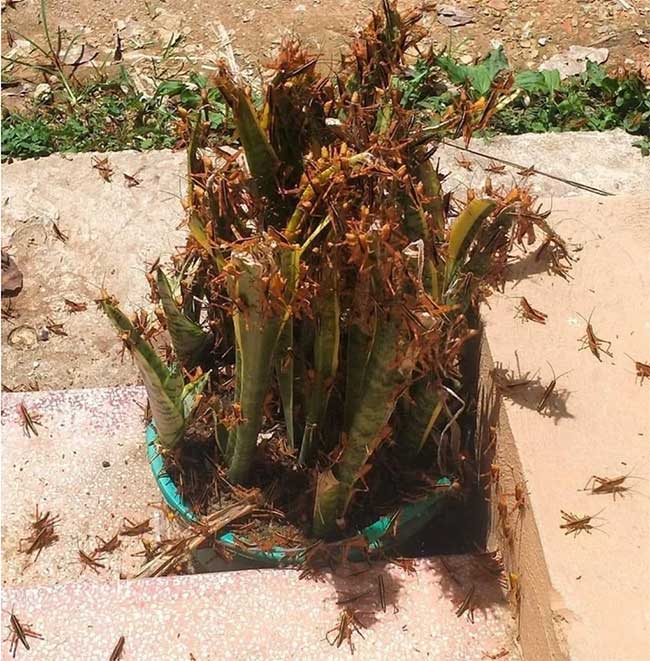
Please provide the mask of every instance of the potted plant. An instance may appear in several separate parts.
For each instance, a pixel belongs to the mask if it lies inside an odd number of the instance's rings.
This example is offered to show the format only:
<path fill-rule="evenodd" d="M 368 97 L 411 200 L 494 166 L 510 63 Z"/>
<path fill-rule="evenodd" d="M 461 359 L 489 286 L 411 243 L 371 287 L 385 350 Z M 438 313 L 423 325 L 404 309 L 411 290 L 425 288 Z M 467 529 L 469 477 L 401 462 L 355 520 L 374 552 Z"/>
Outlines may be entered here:
<path fill-rule="evenodd" d="M 319 75 L 316 61 L 295 40 L 284 41 L 259 104 L 223 63 L 214 82 L 230 109 L 241 149 L 211 152 L 198 149 L 208 129 L 207 107 L 185 120 L 190 127 L 186 208 L 189 237 L 184 250 L 175 256 L 169 277 L 160 266 L 149 275 L 157 314 L 129 319 L 108 294 L 99 302 L 135 359 L 147 391 L 154 425 L 148 428 L 149 458 L 166 501 L 183 517 L 195 521 L 214 509 L 217 496 L 235 501 L 254 486 L 267 510 L 253 540 L 227 530 L 218 540 L 243 555 L 271 562 L 304 562 L 314 540 L 354 539 L 363 551 L 384 549 L 419 530 L 451 498 L 462 491 L 462 432 L 459 421 L 468 397 L 458 363 L 467 341 L 477 333 L 470 320 L 483 293 L 501 277 L 511 244 L 543 224 L 525 193 L 471 195 L 461 208 L 444 195 L 431 158 L 432 131 L 417 112 L 403 104 L 397 80 L 406 68 L 405 53 L 419 41 L 417 10 L 401 15 L 386 1 L 334 73 Z M 268 529 L 268 507 L 290 528 L 292 534 Z M 164 329 L 171 341 L 160 358 L 151 340 Z"/>

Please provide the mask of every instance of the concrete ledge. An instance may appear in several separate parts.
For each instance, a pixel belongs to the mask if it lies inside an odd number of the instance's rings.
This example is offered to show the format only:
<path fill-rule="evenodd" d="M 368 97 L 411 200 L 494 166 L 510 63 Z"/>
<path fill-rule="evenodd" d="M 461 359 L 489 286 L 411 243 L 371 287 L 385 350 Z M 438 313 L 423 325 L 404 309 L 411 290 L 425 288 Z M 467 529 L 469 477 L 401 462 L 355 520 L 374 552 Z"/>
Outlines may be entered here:
<path fill-rule="evenodd" d="M 602 189 L 616 195 L 647 192 L 650 178 L 650 158 L 641 156 L 641 150 L 631 145 L 640 138 L 629 135 L 620 129 L 600 133 L 592 132 L 575 132 L 532 134 L 513 136 L 496 136 L 487 140 L 473 140 L 469 148 L 490 155 L 485 157 L 468 154 L 448 146 L 443 146 L 433 158 L 440 158 L 441 171 L 450 173 L 445 185 L 447 190 L 462 191 L 468 187 L 481 188 L 487 175 L 491 178 L 493 185 L 505 185 L 511 187 L 519 180 L 518 168 L 507 166 L 503 174 L 490 173 L 486 169 L 492 156 L 517 163 L 527 168 L 533 166 L 540 171 Z M 555 179 L 539 176 L 526 180 L 535 194 L 547 197 L 571 197 L 584 196 L 586 192 Z M 458 164 L 459 158 L 471 161 L 472 169 L 468 170 Z M 460 139 L 456 144 L 465 145 Z"/>
<path fill-rule="evenodd" d="M 42 388 L 98 387 L 137 383 L 136 371 L 130 361 L 120 361 L 112 327 L 93 304 L 104 286 L 129 309 L 147 305 L 148 285 L 145 276 L 146 266 L 160 256 L 167 257 L 185 242 L 186 233 L 177 229 L 182 217 L 179 199 L 184 191 L 183 171 L 185 155 L 180 152 L 160 151 L 147 153 L 125 152 L 97 155 L 108 158 L 114 171 L 111 182 L 105 182 L 93 166 L 93 154 L 55 155 L 36 161 L 21 161 L 3 167 L 3 205 L 2 246 L 8 248 L 24 275 L 24 290 L 12 303 L 17 319 L 2 323 L 3 362 L 2 383 L 14 388 L 37 381 Z M 10 347 L 7 342 L 9 333 L 18 325 L 27 325 L 37 332 L 45 327 L 48 318 L 63 324 L 67 337 L 50 334 L 48 341 L 34 341 L 28 346 Z M 88 311 L 70 315 L 63 298 L 88 304 Z M 142 184 L 131 188 L 126 187 L 123 173 L 136 174 Z M 56 238 L 52 226 L 53 221 L 68 238 L 65 244 Z"/>
<path fill-rule="evenodd" d="M 336 602 L 368 591 L 368 595 L 351 603 L 366 627 L 352 638 L 357 658 L 364 660 L 405 659 L 458 659 L 478 661 L 506 649 L 508 661 L 520 658 L 507 635 L 513 623 L 499 593 L 483 570 L 466 557 L 451 556 L 445 561 L 454 578 L 439 560 L 418 560 L 414 576 L 395 566 L 375 566 L 361 575 L 345 579 L 326 574 L 322 581 L 300 580 L 296 570 L 267 570 L 149 579 L 107 584 L 70 584 L 46 588 L 4 589 L 2 624 L 7 624 L 10 610 L 46 639 L 33 642 L 33 655 L 40 661 L 106 661 L 120 636 L 125 636 L 125 658 L 141 661 L 165 659 L 194 659 L 299 660 L 350 659 L 350 651 L 345 641 L 340 648 L 327 644 L 326 633 L 336 627 L 343 607 Z M 475 584 L 478 597 L 473 622 L 454 614 L 470 586 Z M 382 573 L 387 594 L 386 613 L 378 605 L 377 576 Z"/>
<path fill-rule="evenodd" d="M 185 154 L 165 151 L 141 153 L 129 151 L 98 155 L 109 159 L 115 174 L 108 184 L 92 166 L 93 154 L 55 155 L 43 159 L 17 162 L 4 166 L 2 246 L 8 246 L 24 273 L 24 291 L 13 303 L 19 318 L 3 324 L 3 383 L 12 387 L 27 386 L 36 379 L 46 389 L 112 386 L 137 382 L 137 374 L 129 362 L 120 363 L 112 329 L 92 303 L 103 285 L 129 308 L 146 304 L 147 285 L 144 275 L 145 265 L 160 256 L 165 260 L 185 239 L 185 232 L 176 230 L 183 217 L 179 201 L 184 189 Z M 500 136 L 489 141 L 473 141 L 472 148 L 618 193 L 644 191 L 650 178 L 650 158 L 641 158 L 640 151 L 630 145 L 635 139 L 621 131 L 599 133 L 530 134 L 519 136 Z M 490 158 L 468 157 L 474 164 L 471 172 L 460 167 L 456 159 L 464 153 L 444 145 L 437 153 L 442 169 L 451 173 L 444 186 L 462 196 L 466 187 L 481 187 Z M 7 334 L 20 323 L 39 331 L 49 318 L 64 323 L 68 337 L 53 335 L 45 342 L 37 341 L 20 349 L 7 346 Z M 526 180 L 536 192 L 558 197 L 585 193 L 542 176 Z M 495 186 L 511 186 L 518 179 L 517 168 L 507 167 L 504 175 L 490 175 Z M 88 312 L 69 315 L 62 299 L 66 298 L 88 303 Z M 53 237 L 52 220 L 70 237 L 65 244 Z M 133 189 L 126 187 L 123 173 L 136 174 L 142 183 Z"/>
<path fill-rule="evenodd" d="M 637 660 L 646 659 L 650 632 L 650 579 L 647 571 L 650 545 L 650 493 L 648 489 L 650 450 L 649 384 L 639 385 L 629 355 L 648 363 L 650 359 L 650 279 L 648 275 L 650 195 L 632 197 L 555 199 L 550 223 L 577 251 L 571 282 L 542 273 L 533 258 L 524 259 L 501 295 L 493 296 L 484 312 L 485 327 L 484 386 L 489 390 L 493 384 L 488 372 L 495 364 L 513 372 L 515 378 L 541 379 L 503 402 L 497 424 L 496 462 L 501 468 L 499 485 L 492 484 L 493 535 L 505 554 L 509 568 L 521 576 L 521 640 L 525 658 L 584 661 Z M 582 490 L 591 475 L 614 477 L 629 473 L 642 479 L 628 479 L 630 490 L 614 501 L 611 495 L 594 495 Z M 593 311 L 592 323 L 597 336 L 612 342 L 612 358 L 603 354 L 601 363 L 587 350 L 579 351 L 586 324 L 579 314 L 588 318 Z M 603 528 L 576 537 L 564 535 L 560 510 L 582 515 L 602 514 L 592 523 Z M 516 306 L 521 295 L 549 316 L 545 325 L 515 319 Z M 504 538 L 496 504 L 502 495 L 507 499 L 513 544 Z M 553 375 L 549 362 L 558 378 L 550 409 L 541 414 L 535 408 Z M 527 504 L 522 517 L 515 509 L 514 482 L 525 484 Z"/>

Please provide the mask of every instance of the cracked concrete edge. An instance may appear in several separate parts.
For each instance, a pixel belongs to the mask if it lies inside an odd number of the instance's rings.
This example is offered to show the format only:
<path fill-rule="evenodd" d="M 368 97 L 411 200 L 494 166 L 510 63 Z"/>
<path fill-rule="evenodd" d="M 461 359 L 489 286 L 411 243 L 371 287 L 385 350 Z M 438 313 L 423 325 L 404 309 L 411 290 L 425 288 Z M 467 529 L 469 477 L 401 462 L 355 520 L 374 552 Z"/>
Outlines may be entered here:
<path fill-rule="evenodd" d="M 520 592 L 518 600 L 512 591 L 509 596 L 517 621 L 517 634 L 523 657 L 532 661 L 543 659 L 550 661 L 570 661 L 570 652 L 568 642 L 562 627 L 563 619 L 561 597 L 553 588 L 549 573 L 534 511 L 526 501 L 526 508 L 521 515 L 517 514 L 517 519 L 508 539 L 501 528 L 497 507 L 498 496 L 490 483 L 489 488 L 489 515 L 488 548 L 501 550 L 507 577 L 514 573 L 520 581 Z M 506 410 L 499 403 L 499 397 L 492 385 L 490 373 L 495 367 L 487 337 L 483 334 L 479 371 L 480 388 L 488 394 L 483 410 L 478 411 L 479 419 L 483 413 L 492 419 L 496 433 L 496 441 L 490 450 L 489 444 L 492 440 L 488 434 L 479 439 L 480 447 L 486 449 L 489 454 L 482 454 L 481 475 L 490 475 L 490 463 L 499 466 L 500 471 L 498 484 L 502 492 L 514 493 L 515 484 L 526 484 L 526 477 Z"/>

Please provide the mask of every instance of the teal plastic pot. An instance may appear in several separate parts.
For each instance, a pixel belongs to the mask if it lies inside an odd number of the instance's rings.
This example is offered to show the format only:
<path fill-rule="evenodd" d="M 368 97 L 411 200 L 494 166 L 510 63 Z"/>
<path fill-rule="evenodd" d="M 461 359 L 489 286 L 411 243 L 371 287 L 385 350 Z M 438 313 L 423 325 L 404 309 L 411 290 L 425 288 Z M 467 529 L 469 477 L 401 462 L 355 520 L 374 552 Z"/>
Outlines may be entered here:
<path fill-rule="evenodd" d="M 374 554 L 388 551 L 403 544 L 423 529 L 444 507 L 452 495 L 451 481 L 447 478 L 442 478 L 437 481 L 438 488 L 429 496 L 413 503 L 408 503 L 398 511 L 397 516 L 385 516 L 359 531 L 366 539 L 370 552 Z M 304 560 L 305 548 L 291 548 L 275 547 L 270 550 L 263 550 L 252 547 L 245 539 L 230 532 L 217 535 L 217 540 L 237 557 L 251 561 L 264 566 L 278 566 L 300 565 Z M 155 480 L 165 501 L 174 513 L 189 522 L 198 522 L 199 518 L 184 501 L 174 482 L 165 469 L 164 462 L 157 445 L 157 435 L 154 427 L 151 423 L 146 430 L 147 454 Z M 352 561 L 363 560 L 362 552 L 355 548 L 351 548 L 348 559 Z M 396 534 L 388 534 L 395 523 Z"/>

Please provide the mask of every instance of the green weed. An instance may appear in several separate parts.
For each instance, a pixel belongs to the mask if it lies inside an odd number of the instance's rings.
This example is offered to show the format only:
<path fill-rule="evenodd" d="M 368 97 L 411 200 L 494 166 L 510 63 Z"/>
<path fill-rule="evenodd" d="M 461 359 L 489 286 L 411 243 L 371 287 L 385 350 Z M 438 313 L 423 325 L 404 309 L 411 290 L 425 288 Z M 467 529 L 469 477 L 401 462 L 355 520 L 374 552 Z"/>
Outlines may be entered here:
<path fill-rule="evenodd" d="M 191 74 L 186 81 L 167 81 L 160 83 L 152 98 L 143 97 L 126 79 L 87 83 L 76 90 L 76 102 L 73 108 L 64 103 L 35 104 L 30 110 L 4 114 L 2 124 L 2 158 L 26 158 L 46 156 L 56 152 L 106 151 L 130 149 L 144 150 L 174 147 L 178 141 L 175 126 L 178 106 L 188 109 L 205 105 L 212 132 L 226 128 L 226 111 L 216 89 L 207 90 L 207 80 L 202 76 Z"/>
<path fill-rule="evenodd" d="M 490 125 L 490 133 L 514 134 L 588 130 L 597 131 L 621 128 L 631 134 L 643 137 L 634 144 L 647 156 L 650 148 L 650 88 L 637 73 L 609 74 L 605 67 L 589 62 L 583 74 L 562 81 L 557 71 L 529 71 L 511 72 L 504 51 L 500 48 L 491 51 L 482 61 L 472 65 L 461 64 L 448 54 L 419 59 L 416 63 L 397 84 L 403 94 L 403 102 L 408 106 L 431 112 L 436 121 L 454 101 L 462 89 L 472 100 L 487 96 L 498 82 L 512 75 L 512 87 L 522 92 L 494 116 Z M 432 91 L 430 81 L 437 80 L 441 70 L 449 83 L 445 90 Z"/>

